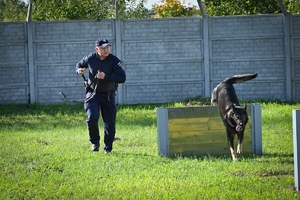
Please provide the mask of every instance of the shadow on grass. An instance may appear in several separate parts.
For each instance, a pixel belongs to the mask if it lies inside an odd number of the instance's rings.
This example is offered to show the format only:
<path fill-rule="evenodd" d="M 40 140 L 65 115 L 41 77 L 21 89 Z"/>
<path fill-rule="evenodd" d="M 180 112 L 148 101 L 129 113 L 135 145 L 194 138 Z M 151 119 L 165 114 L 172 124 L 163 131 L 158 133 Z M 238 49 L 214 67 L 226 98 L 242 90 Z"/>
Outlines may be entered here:
<path fill-rule="evenodd" d="M 274 153 L 272 154 L 265 154 L 261 155 L 249 154 L 244 154 L 238 155 L 238 160 L 243 161 L 251 160 L 255 160 L 257 162 L 269 163 L 273 163 L 275 162 L 279 164 L 294 164 L 294 159 L 293 154 L 284 154 Z M 192 155 L 185 155 L 165 156 L 170 159 L 193 159 L 191 160 L 196 159 L 200 161 L 206 160 L 215 161 L 225 160 L 232 161 L 231 155 L 194 155 L 190 154 Z M 160 155 L 163 156 L 165 155 Z"/>

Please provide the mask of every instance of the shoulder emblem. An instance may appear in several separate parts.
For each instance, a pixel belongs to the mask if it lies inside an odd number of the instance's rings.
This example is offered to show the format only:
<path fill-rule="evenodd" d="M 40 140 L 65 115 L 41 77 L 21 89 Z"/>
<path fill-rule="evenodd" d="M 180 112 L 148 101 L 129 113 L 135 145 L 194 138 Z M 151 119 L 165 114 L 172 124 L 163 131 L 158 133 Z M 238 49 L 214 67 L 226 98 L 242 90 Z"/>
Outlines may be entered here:
<path fill-rule="evenodd" d="M 118 61 L 118 66 L 120 66 L 124 71 L 124 67 L 122 61 L 120 61 L 119 63 Z"/>

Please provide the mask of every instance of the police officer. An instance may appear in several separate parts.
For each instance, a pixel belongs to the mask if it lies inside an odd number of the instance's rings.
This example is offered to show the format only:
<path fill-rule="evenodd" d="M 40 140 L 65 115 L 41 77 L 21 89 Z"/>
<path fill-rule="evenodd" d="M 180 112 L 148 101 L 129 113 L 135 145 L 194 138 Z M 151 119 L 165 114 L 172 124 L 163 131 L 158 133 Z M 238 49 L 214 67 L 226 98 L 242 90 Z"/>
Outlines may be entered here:
<path fill-rule="evenodd" d="M 110 47 L 111 45 L 107 39 L 100 38 L 95 43 L 95 48 L 96 52 L 84 56 L 82 60 L 77 63 L 76 68 L 76 74 L 83 75 L 85 69 L 88 69 L 89 73 L 88 83 L 90 86 L 86 94 L 86 100 L 84 104 L 84 108 L 88 116 L 86 121 L 90 139 L 92 146 L 92 151 L 99 151 L 100 143 L 99 144 L 100 139 L 98 121 L 101 113 L 104 129 L 104 145 L 103 150 L 107 153 L 111 152 L 113 148 L 113 142 L 115 138 L 116 126 L 116 115 L 117 111 L 115 101 L 115 93 L 118 83 L 124 83 L 126 79 L 126 75 L 124 70 L 122 61 L 118 58 L 110 53 Z"/>

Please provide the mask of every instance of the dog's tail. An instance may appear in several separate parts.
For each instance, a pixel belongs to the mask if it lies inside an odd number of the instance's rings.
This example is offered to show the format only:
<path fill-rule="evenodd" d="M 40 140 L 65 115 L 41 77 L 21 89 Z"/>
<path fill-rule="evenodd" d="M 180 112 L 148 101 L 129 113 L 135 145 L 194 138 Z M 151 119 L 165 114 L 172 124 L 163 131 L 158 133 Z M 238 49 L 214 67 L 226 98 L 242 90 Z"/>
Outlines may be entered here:
<path fill-rule="evenodd" d="M 249 80 L 253 79 L 257 77 L 258 73 L 252 73 L 254 74 L 249 74 L 235 75 L 231 77 L 226 78 L 223 82 L 229 84 L 242 83 Z"/>

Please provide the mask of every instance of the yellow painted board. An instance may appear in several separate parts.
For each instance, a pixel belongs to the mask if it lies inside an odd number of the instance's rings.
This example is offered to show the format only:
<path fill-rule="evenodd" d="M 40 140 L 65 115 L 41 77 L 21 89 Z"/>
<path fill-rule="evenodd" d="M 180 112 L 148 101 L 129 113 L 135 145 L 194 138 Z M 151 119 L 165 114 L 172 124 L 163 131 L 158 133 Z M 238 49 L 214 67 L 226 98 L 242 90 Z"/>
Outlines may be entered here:
<path fill-rule="evenodd" d="M 211 117 L 207 118 L 193 118 L 169 119 L 168 122 L 168 129 L 170 132 L 175 131 L 198 131 L 221 130 L 225 130 L 225 126 L 224 126 L 222 121 L 220 117 Z M 252 127 L 251 119 L 249 119 L 247 124 L 246 126 L 246 130 L 248 127 L 248 129 Z"/>
<path fill-rule="evenodd" d="M 224 131 L 204 132 L 170 132 L 169 135 L 169 144 L 187 144 L 185 145 L 192 144 L 213 143 L 224 142 L 222 141 L 227 141 L 227 136 L 225 131 L 223 130 Z M 251 130 L 247 129 L 246 128 L 244 135 L 244 141 L 248 141 L 251 142 L 252 140 L 252 135 Z M 235 139 L 237 139 L 237 136 L 235 136 Z"/>
<path fill-rule="evenodd" d="M 182 145 L 170 145 L 169 148 L 170 149 L 169 154 L 170 156 L 177 155 L 230 155 L 230 151 L 228 145 L 226 141 L 222 142 L 224 143 L 204 144 Z M 243 142 L 243 154 L 252 154 L 252 142 Z M 236 144 L 235 147 L 236 149 Z"/>
<path fill-rule="evenodd" d="M 217 106 L 197 106 L 195 107 L 189 107 L 171 108 L 167 108 L 168 110 L 168 119 L 190 118 L 212 117 L 220 117 L 219 111 Z M 248 105 L 247 108 L 247 112 L 250 119 L 251 117 L 251 105 Z"/>
<path fill-rule="evenodd" d="M 224 127 L 224 130 L 210 131 L 173 131 L 168 133 L 168 138 L 176 138 L 193 137 L 213 137 L 211 138 L 218 137 L 226 137 L 226 131 Z M 245 129 L 244 135 L 246 136 L 247 135 L 251 136 L 252 134 L 252 130 L 250 129 Z"/>
<path fill-rule="evenodd" d="M 217 130 L 224 129 L 224 126 L 222 121 L 220 117 L 209 117 L 207 118 L 192 118 L 174 119 L 170 119 L 168 122 L 169 131 L 173 131 L 175 130 L 177 131 L 189 129 L 187 130 Z"/>
<path fill-rule="evenodd" d="M 216 116 L 220 116 L 218 109 L 215 105 L 215 107 L 211 106 L 198 106 L 196 107 L 188 107 L 172 108 L 168 108 L 168 118 L 171 119 L 176 118 L 174 119 L 183 118 L 190 118 L 207 117 Z"/>

